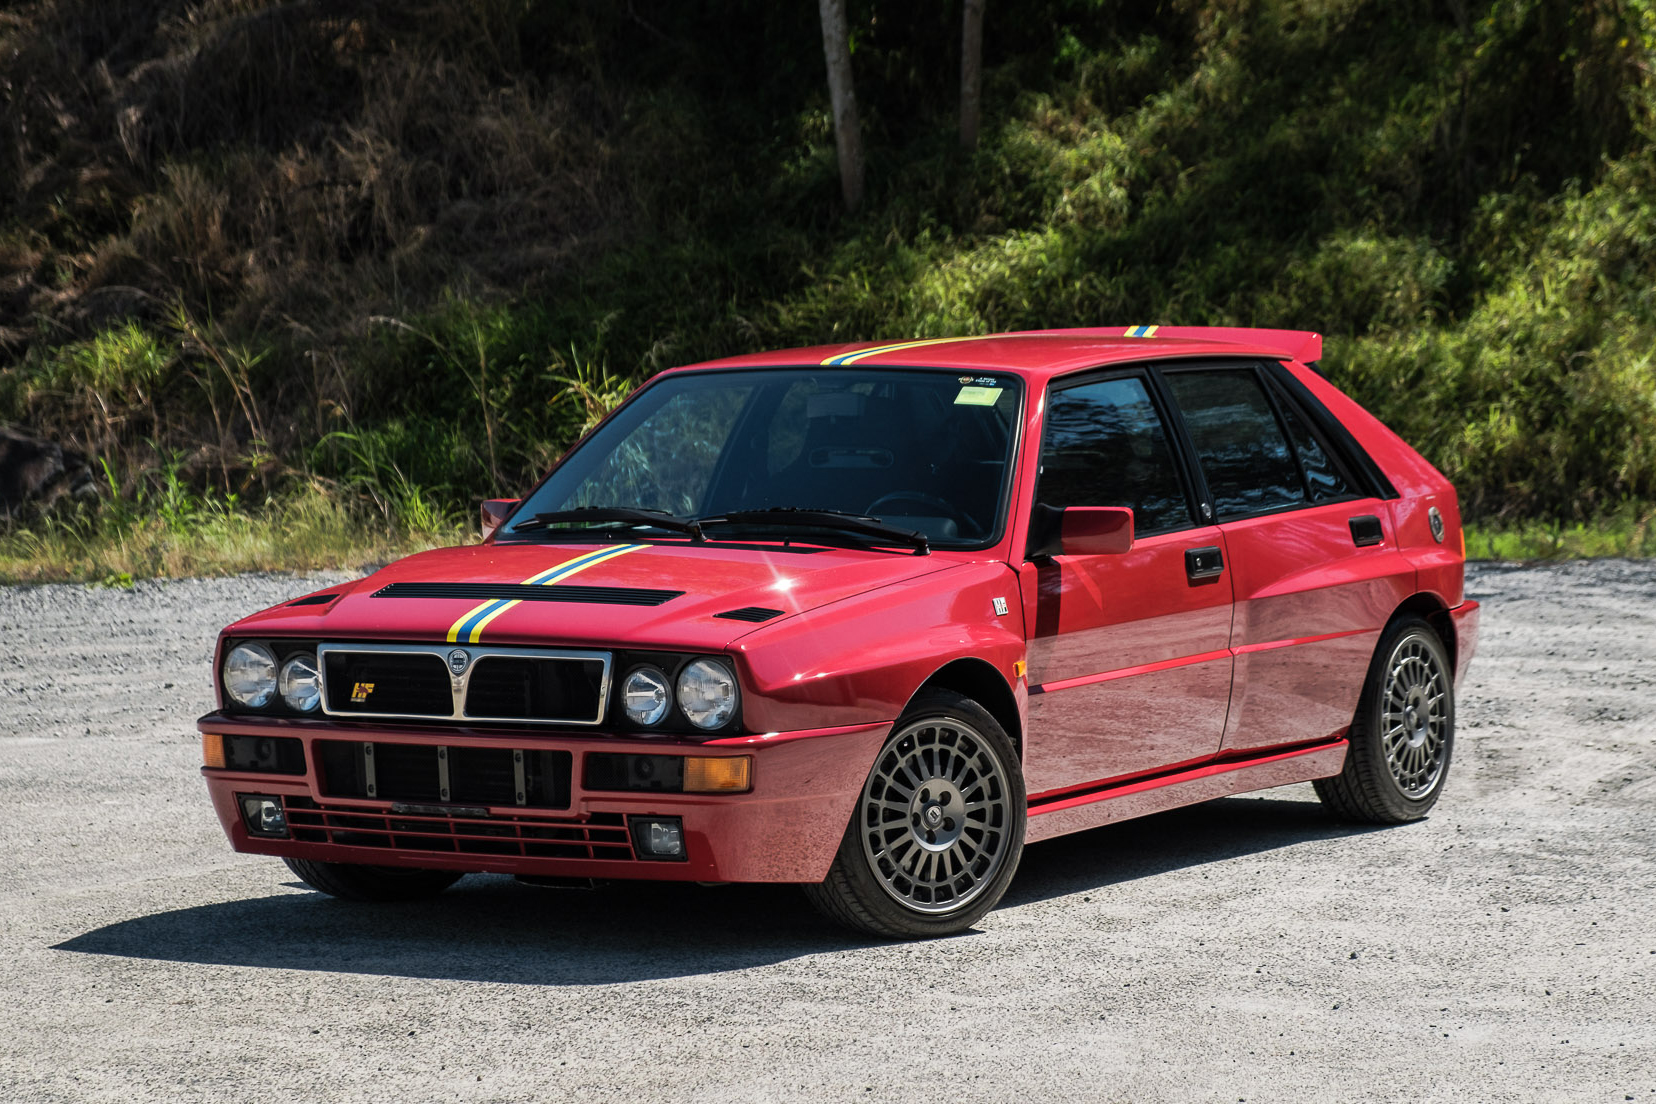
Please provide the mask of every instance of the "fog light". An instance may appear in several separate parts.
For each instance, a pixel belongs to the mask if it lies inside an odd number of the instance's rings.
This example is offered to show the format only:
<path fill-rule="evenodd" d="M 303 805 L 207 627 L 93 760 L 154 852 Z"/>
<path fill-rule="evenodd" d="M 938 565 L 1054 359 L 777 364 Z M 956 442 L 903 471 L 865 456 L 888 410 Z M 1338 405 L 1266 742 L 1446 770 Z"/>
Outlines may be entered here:
<path fill-rule="evenodd" d="M 751 789 L 751 756 L 730 756 L 726 757 L 685 757 L 683 792 L 745 792 Z"/>
<path fill-rule="evenodd" d="M 685 861 L 688 857 L 685 848 L 681 817 L 634 818 L 629 818 L 636 851 L 640 859 L 667 861 Z"/>
<path fill-rule="evenodd" d="M 240 795 L 240 802 L 245 824 L 250 834 L 270 838 L 287 838 L 290 834 L 280 798 L 260 795 Z"/>

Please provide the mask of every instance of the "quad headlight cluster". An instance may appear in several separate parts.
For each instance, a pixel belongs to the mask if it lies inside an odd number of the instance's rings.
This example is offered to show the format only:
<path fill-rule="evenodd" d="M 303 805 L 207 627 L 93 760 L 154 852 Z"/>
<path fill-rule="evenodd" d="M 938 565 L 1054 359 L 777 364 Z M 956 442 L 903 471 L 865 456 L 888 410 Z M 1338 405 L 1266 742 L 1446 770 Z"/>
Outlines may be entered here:
<path fill-rule="evenodd" d="M 279 700 L 289 711 L 304 714 L 317 712 L 321 703 L 321 682 L 315 651 L 306 649 L 290 653 L 280 662 L 270 647 L 262 643 L 244 642 L 231 649 L 225 659 L 222 674 L 224 689 L 231 702 L 246 709 L 263 710 L 270 708 Z"/>
<path fill-rule="evenodd" d="M 692 660 L 681 668 L 676 679 L 671 679 L 660 666 L 646 662 L 632 667 L 623 678 L 620 689 L 620 703 L 627 720 L 642 727 L 656 727 L 666 722 L 676 706 L 678 713 L 698 729 L 712 731 L 726 726 L 736 714 L 739 706 L 739 692 L 735 675 L 727 663 L 719 659 L 703 657 Z"/>

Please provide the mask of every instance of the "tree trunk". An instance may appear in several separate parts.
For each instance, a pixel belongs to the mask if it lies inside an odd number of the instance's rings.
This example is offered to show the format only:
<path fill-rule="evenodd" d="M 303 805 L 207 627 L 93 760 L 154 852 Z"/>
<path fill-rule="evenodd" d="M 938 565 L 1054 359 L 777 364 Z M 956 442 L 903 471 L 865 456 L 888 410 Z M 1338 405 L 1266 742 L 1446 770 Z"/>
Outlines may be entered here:
<path fill-rule="evenodd" d="M 971 151 L 977 146 L 981 111 L 982 27 L 986 0 L 965 0 L 963 18 L 960 111 L 960 143 L 963 150 Z"/>
<path fill-rule="evenodd" d="M 850 65 L 849 32 L 844 0 L 819 0 L 824 47 L 844 202 L 848 211 L 856 211 L 862 198 L 864 169 L 860 131 Z"/>

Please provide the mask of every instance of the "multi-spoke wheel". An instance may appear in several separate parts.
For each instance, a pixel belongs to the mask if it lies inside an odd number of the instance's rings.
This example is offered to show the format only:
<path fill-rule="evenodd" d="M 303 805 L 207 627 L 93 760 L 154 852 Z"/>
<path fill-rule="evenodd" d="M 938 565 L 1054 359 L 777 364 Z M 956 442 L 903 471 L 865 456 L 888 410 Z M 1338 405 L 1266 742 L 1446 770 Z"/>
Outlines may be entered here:
<path fill-rule="evenodd" d="M 1422 818 L 1437 800 L 1448 771 L 1454 741 L 1454 703 L 1452 673 L 1443 643 L 1431 626 L 1414 616 L 1396 619 L 1381 637 L 1349 735 L 1350 749 L 1341 774 L 1315 783 L 1319 796 L 1333 811 L 1348 818 L 1380 823 L 1397 823 Z"/>
<path fill-rule="evenodd" d="M 877 757 L 826 881 L 806 891 L 821 911 L 846 925 L 881 936 L 918 937 L 947 934 L 968 928 L 1000 899 L 1015 870 L 1022 850 L 1026 807 L 1022 777 L 1012 745 L 999 724 L 975 702 L 949 691 L 927 691 L 916 698 Z"/>

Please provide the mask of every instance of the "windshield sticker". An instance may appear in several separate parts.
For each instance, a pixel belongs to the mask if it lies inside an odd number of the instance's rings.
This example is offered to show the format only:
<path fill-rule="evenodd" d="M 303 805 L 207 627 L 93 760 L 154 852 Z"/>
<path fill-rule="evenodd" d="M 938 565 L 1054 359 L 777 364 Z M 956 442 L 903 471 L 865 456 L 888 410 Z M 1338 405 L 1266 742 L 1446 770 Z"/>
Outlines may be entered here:
<path fill-rule="evenodd" d="M 994 406 L 1002 392 L 1000 388 L 967 385 L 961 387 L 954 401 L 955 405 Z"/>

